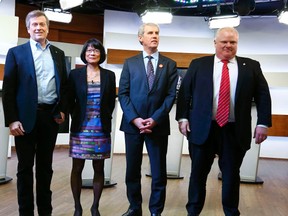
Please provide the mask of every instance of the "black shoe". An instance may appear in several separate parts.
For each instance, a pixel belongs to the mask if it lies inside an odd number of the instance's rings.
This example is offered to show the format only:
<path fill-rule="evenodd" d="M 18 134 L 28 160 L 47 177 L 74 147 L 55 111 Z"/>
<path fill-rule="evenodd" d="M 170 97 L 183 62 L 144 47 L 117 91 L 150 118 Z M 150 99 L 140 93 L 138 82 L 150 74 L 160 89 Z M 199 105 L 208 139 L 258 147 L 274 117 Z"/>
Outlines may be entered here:
<path fill-rule="evenodd" d="M 161 214 L 159 213 L 152 213 L 151 216 L 161 216 Z"/>
<path fill-rule="evenodd" d="M 142 216 L 142 209 L 130 209 L 130 208 L 121 216 Z"/>
<path fill-rule="evenodd" d="M 199 214 L 195 214 L 189 213 L 188 214 L 187 216 L 199 216 Z"/>

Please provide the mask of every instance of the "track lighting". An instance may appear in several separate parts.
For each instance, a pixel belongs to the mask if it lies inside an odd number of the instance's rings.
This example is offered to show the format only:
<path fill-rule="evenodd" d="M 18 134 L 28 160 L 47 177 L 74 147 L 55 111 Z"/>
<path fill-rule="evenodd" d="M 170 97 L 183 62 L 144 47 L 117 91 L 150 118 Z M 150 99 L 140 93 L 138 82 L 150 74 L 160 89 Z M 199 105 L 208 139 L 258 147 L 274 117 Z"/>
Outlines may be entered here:
<path fill-rule="evenodd" d="M 70 12 L 64 11 L 59 8 L 58 9 L 44 8 L 44 12 L 46 16 L 47 16 L 50 21 L 61 22 L 66 23 L 70 23 L 72 19 L 72 14 Z"/>

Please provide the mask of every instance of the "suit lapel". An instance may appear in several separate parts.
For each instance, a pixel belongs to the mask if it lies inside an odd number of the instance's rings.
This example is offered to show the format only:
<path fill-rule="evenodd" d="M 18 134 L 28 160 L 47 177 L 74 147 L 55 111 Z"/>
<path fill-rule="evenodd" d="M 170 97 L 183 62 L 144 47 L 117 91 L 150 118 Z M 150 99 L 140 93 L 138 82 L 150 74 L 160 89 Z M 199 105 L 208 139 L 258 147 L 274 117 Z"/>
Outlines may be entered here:
<path fill-rule="evenodd" d="M 83 92 L 84 96 L 85 99 L 87 96 L 87 86 L 88 88 L 87 79 L 87 66 L 83 66 L 85 67 L 82 67 L 79 73 L 79 83 L 82 83 L 81 91 Z"/>
<path fill-rule="evenodd" d="M 100 79 L 101 83 L 100 92 L 100 99 L 101 101 L 104 93 L 105 86 L 107 85 L 107 80 L 108 80 L 107 78 L 108 74 L 104 72 L 103 68 L 100 67 Z"/>
<path fill-rule="evenodd" d="M 145 85 L 148 92 L 149 90 L 149 86 L 147 77 L 146 70 L 143 58 L 143 52 L 140 53 L 140 54 L 136 56 L 136 65 L 135 65 L 138 69 L 134 71 L 138 71 L 139 69 L 139 75 L 138 73 L 140 80 L 146 80 L 146 85 Z"/>
<path fill-rule="evenodd" d="M 165 73 L 164 67 L 165 69 L 167 66 L 167 62 L 165 58 L 163 58 L 163 57 L 159 52 L 159 57 L 158 62 L 155 69 L 154 68 L 155 78 L 153 85 L 151 89 L 151 91 L 154 89 L 163 73 Z M 147 84 L 147 88 L 149 89 L 149 87 L 147 78 L 146 76 Z M 146 71 L 145 70 L 145 75 L 146 75 Z M 145 67 L 143 68 L 145 69 Z"/>
<path fill-rule="evenodd" d="M 204 90 L 210 95 L 207 95 L 208 98 L 207 102 L 213 101 L 213 81 L 214 63 L 214 59 L 215 55 L 213 55 L 208 57 L 207 58 L 207 62 L 204 62 L 203 65 L 204 69 L 202 70 L 203 72 L 203 76 L 206 77 L 202 80 L 207 80 L 207 81 L 206 85 L 204 85 L 201 87 L 206 89 Z M 209 106 L 210 108 L 210 103 Z"/>
<path fill-rule="evenodd" d="M 235 103 L 237 98 L 238 98 L 241 86 L 243 86 L 243 82 L 245 82 L 245 76 L 246 66 L 246 62 L 244 62 L 244 61 L 241 57 L 237 57 L 236 55 L 236 57 L 238 68 L 238 78 L 236 87 L 235 98 Z"/>
<path fill-rule="evenodd" d="M 162 55 L 160 53 L 159 55 L 159 59 L 156 67 L 154 71 L 155 71 L 156 74 L 154 82 L 152 89 L 153 89 L 154 85 L 155 84 L 157 83 L 163 72 L 163 68 L 166 66 L 166 62 Z"/>
<path fill-rule="evenodd" d="M 28 60 L 30 63 L 27 64 L 29 68 L 27 68 L 27 72 L 30 73 L 31 76 L 34 80 L 36 83 L 36 77 L 34 61 L 30 45 L 30 41 L 29 41 L 23 45 L 23 49 L 24 49 L 23 51 L 21 54 L 25 60 Z M 26 55 L 22 55 L 22 53 L 26 53 L 24 54 Z"/>

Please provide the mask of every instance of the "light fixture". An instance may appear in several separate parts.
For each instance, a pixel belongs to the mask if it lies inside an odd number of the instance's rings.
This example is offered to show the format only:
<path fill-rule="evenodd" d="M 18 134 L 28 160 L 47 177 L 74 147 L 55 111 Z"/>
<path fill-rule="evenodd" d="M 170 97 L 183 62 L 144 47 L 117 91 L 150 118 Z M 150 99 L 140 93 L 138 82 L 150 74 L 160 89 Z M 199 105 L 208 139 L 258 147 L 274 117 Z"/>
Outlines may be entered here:
<path fill-rule="evenodd" d="M 59 8 L 58 9 L 44 8 L 44 12 L 46 16 L 47 16 L 50 21 L 53 21 L 66 23 L 70 23 L 72 19 L 72 14 L 70 12 L 64 11 Z"/>
<path fill-rule="evenodd" d="M 172 22 L 172 19 L 173 17 L 170 11 L 164 11 L 157 9 L 148 9 L 144 11 L 140 16 L 142 18 L 142 22 L 145 23 L 154 22 L 152 23 L 163 24 L 168 24 Z"/>
<path fill-rule="evenodd" d="M 217 2 L 216 11 L 216 15 L 208 18 L 209 24 L 209 28 L 211 29 L 215 29 L 225 27 L 235 27 L 239 25 L 240 23 L 240 16 L 238 16 L 238 13 L 225 14 L 221 14 L 220 3 L 220 1 Z"/>
<path fill-rule="evenodd" d="M 59 3 L 60 1 L 60 6 L 62 9 L 63 10 L 67 10 L 78 6 L 83 4 L 84 2 L 84 0 L 60 0 Z"/>
<path fill-rule="evenodd" d="M 233 14 L 229 15 L 219 15 L 211 17 L 209 17 L 209 28 L 211 29 L 215 29 L 225 27 L 235 27 L 239 25 L 240 23 L 240 16 L 237 15 L 239 14 Z"/>
<path fill-rule="evenodd" d="M 280 23 L 287 24 L 288 26 L 288 13 L 287 4 L 287 0 L 284 0 L 284 9 L 281 11 L 280 12 L 278 15 L 278 19 Z"/>
<path fill-rule="evenodd" d="M 279 13 L 278 18 L 279 22 L 285 24 L 287 24 L 288 26 L 288 9 L 286 9 L 288 8 L 284 9 Z"/>

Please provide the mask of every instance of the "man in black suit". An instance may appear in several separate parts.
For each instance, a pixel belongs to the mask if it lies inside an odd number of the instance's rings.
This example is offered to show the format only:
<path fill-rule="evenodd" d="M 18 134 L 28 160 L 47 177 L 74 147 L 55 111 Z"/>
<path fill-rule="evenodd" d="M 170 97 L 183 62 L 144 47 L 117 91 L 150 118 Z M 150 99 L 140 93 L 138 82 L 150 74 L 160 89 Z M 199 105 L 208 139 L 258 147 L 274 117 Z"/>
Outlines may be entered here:
<path fill-rule="evenodd" d="M 167 177 L 166 170 L 166 157 L 168 141 L 168 136 L 170 133 L 169 113 L 173 105 L 176 94 L 177 74 L 176 63 L 172 60 L 163 56 L 158 52 L 159 34 L 159 26 L 151 23 L 141 25 L 138 32 L 138 38 L 144 50 L 139 54 L 126 60 L 123 67 L 119 85 L 119 100 L 123 111 L 123 115 L 120 130 L 125 131 L 126 157 L 126 177 L 127 195 L 130 205 L 128 211 L 122 216 L 142 216 L 141 174 L 142 154 L 145 141 L 150 161 L 152 180 L 152 190 L 149 203 L 149 210 L 153 216 L 160 215 L 164 208 L 166 192 Z M 154 78 L 153 84 L 149 86 L 148 76 L 148 71 L 153 71 Z M 147 65 L 151 58 L 152 67 Z M 155 68 L 151 70 L 148 68 Z"/>
<path fill-rule="evenodd" d="M 67 104 L 64 100 L 65 90 L 67 75 L 64 52 L 51 44 L 47 39 L 49 25 L 49 21 L 43 11 L 36 10 L 30 12 L 26 17 L 26 24 L 27 30 L 30 35 L 30 39 L 27 43 L 12 48 L 8 51 L 5 64 L 3 86 L 3 104 L 5 121 L 5 125 L 10 128 L 10 132 L 15 138 L 15 144 L 18 161 L 17 178 L 17 182 L 19 213 L 22 216 L 30 216 L 34 215 L 33 177 L 33 172 L 34 160 L 36 164 L 35 170 L 36 184 L 36 199 L 39 215 L 51 215 L 52 211 L 51 199 L 52 195 L 50 187 L 53 172 L 52 167 L 52 162 L 53 152 L 56 141 L 59 125 L 64 122 Z"/>
<path fill-rule="evenodd" d="M 180 87 L 177 104 L 176 119 L 179 123 L 179 129 L 182 134 L 186 136 L 189 142 L 189 152 L 192 162 L 188 196 L 188 202 L 186 206 L 189 216 L 199 215 L 204 205 L 206 192 L 205 188 L 208 174 L 213 163 L 216 154 L 219 158 L 218 162 L 222 175 L 222 203 L 224 212 L 226 216 L 236 216 L 240 215 L 238 208 L 239 200 L 240 174 L 240 167 L 246 152 L 250 148 L 251 138 L 251 102 L 255 100 L 258 115 L 257 124 L 254 134 L 256 144 L 259 144 L 265 140 L 267 136 L 268 129 L 271 125 L 271 100 L 268 85 L 262 73 L 259 62 L 251 59 L 236 56 L 239 35 L 235 28 L 226 27 L 218 30 L 215 37 L 214 43 L 216 51 L 216 55 L 203 57 L 192 61 Z M 224 64 L 221 60 L 226 61 L 228 65 L 228 79 L 229 85 L 227 112 L 227 117 L 224 123 L 221 123 L 217 110 L 220 106 L 220 82 L 222 75 L 222 67 Z"/>

